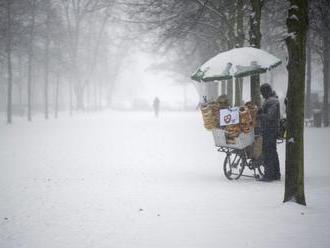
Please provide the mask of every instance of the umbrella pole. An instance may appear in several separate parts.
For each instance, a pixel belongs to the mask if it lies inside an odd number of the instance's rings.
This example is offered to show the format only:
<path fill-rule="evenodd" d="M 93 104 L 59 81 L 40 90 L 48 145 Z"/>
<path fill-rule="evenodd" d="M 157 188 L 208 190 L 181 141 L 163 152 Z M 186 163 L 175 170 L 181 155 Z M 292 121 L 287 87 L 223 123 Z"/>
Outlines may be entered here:
<path fill-rule="evenodd" d="M 237 98 L 236 93 L 237 93 L 236 89 L 237 85 L 237 78 L 234 78 L 233 83 L 233 94 L 232 99 L 233 99 L 232 103 L 233 101 L 233 106 L 236 106 L 237 104 L 236 102 Z"/>
<path fill-rule="evenodd" d="M 236 106 L 240 106 L 242 103 L 242 87 L 243 81 L 242 83 L 242 78 L 235 78 L 235 104 Z"/>
<path fill-rule="evenodd" d="M 224 80 L 222 81 L 221 82 L 221 95 L 226 95 L 226 81 Z"/>
<path fill-rule="evenodd" d="M 233 102 L 234 104 L 233 99 L 233 79 L 228 79 L 227 82 L 227 95 L 229 100 L 229 104 L 232 106 L 233 106 Z"/>

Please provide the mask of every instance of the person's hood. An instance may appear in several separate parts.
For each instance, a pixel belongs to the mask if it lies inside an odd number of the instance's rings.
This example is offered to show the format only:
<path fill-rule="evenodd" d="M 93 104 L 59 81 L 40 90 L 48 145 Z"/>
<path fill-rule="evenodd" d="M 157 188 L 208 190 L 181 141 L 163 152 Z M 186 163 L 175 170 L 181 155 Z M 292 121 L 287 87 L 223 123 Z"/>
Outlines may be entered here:
<path fill-rule="evenodd" d="M 261 93 L 264 98 L 266 99 L 272 96 L 273 96 L 274 92 L 271 87 L 268 83 L 264 83 L 266 84 L 261 85 L 260 90 Z"/>

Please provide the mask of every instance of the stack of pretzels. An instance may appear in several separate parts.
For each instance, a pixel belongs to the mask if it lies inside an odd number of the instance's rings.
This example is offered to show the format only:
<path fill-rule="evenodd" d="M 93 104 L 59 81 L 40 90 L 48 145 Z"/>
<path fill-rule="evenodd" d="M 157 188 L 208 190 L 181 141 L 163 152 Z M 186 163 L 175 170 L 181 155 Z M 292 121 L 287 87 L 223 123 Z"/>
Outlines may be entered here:
<path fill-rule="evenodd" d="M 250 133 L 255 126 L 256 124 L 257 106 L 251 102 L 247 102 L 245 105 L 239 108 L 240 123 L 238 124 L 226 126 L 225 129 L 227 133 L 227 142 L 230 143 L 231 141 L 235 144 L 235 138 L 238 137 L 241 132 L 246 133 Z"/>
<path fill-rule="evenodd" d="M 256 127 L 257 123 L 256 119 L 257 115 L 258 107 L 253 102 L 249 101 L 250 102 L 246 102 L 245 105 L 247 107 L 251 117 L 251 123 L 252 127 Z"/>
<path fill-rule="evenodd" d="M 220 127 L 220 117 L 219 110 L 227 108 L 230 106 L 228 98 L 224 95 L 220 95 L 216 101 L 207 103 L 201 106 L 201 110 L 204 123 L 204 127 L 208 130 L 218 128 L 225 129 L 227 134 L 228 139 L 234 142 L 236 137 L 238 137 L 241 132 L 246 133 L 250 133 L 253 128 L 257 125 L 256 119 L 258 107 L 252 102 L 248 102 L 243 106 L 239 108 L 240 124 L 229 125 L 224 127 Z"/>
<path fill-rule="evenodd" d="M 208 130 L 210 130 L 218 127 L 219 126 L 219 122 L 218 118 L 216 114 L 214 114 L 216 108 L 217 107 L 213 105 L 215 104 L 206 104 L 208 105 L 201 106 L 201 110 L 204 124 L 204 127 Z"/>
<path fill-rule="evenodd" d="M 201 106 L 201 110 L 204 123 L 204 127 L 209 130 L 216 128 L 220 128 L 220 119 L 219 110 L 221 109 L 228 108 L 229 106 L 229 101 L 227 97 L 223 95 L 219 96 L 215 102 L 210 102 L 206 104 Z"/>
<path fill-rule="evenodd" d="M 244 106 L 243 106 L 239 108 L 240 124 L 240 125 L 242 132 L 247 133 L 251 132 L 252 127 L 252 119 L 248 107 Z"/>

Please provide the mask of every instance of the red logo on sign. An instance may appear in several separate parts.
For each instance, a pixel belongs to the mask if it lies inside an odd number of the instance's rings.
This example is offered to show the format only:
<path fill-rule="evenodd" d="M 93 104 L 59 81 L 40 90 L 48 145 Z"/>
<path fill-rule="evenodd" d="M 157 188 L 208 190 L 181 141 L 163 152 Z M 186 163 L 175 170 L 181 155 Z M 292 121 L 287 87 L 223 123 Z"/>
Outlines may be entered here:
<path fill-rule="evenodd" d="M 230 114 L 229 114 L 225 116 L 224 115 L 224 119 L 225 123 L 230 123 L 231 119 L 232 118 Z"/>

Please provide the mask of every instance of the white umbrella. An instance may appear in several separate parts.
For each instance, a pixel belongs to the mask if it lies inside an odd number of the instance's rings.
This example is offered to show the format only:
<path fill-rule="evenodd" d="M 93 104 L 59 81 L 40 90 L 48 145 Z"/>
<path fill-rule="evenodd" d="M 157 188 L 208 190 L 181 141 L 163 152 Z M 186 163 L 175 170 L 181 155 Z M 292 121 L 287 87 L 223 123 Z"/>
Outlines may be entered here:
<path fill-rule="evenodd" d="M 264 73 L 265 72 L 281 64 L 281 60 L 265 51 L 256 48 L 248 47 L 243 47 L 241 48 L 236 48 L 220 53 L 203 64 L 191 77 L 194 80 L 199 81 L 206 81 L 225 80 L 230 79 L 234 77 L 241 77 Z"/>

